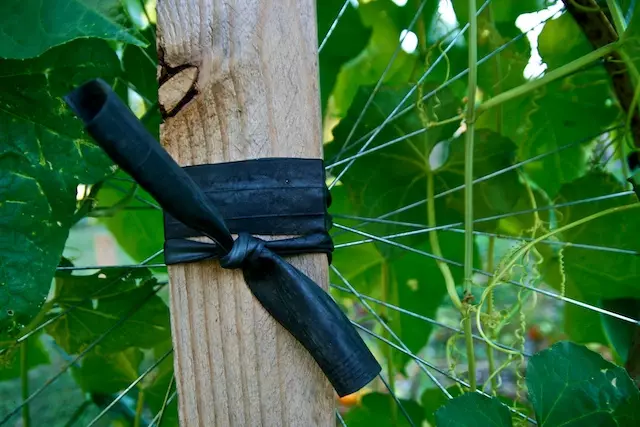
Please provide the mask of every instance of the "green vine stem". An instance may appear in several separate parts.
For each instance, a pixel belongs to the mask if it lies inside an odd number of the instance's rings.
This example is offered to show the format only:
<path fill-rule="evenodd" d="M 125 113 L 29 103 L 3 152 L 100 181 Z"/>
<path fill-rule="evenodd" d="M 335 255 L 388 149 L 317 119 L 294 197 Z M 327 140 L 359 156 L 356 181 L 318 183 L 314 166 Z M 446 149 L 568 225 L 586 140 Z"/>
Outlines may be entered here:
<path fill-rule="evenodd" d="M 20 366 L 21 388 L 21 396 L 24 403 L 22 407 L 22 427 L 30 427 L 30 405 L 26 402 L 29 397 L 29 379 L 28 375 L 29 371 L 28 358 L 28 340 L 24 340 L 21 344 L 20 349 Z"/>
<path fill-rule="evenodd" d="M 436 263 L 444 278 L 447 292 L 452 302 L 457 309 L 462 311 L 463 305 L 457 293 L 455 281 L 448 264 L 439 259 L 444 257 L 443 256 L 439 242 L 437 231 L 433 230 L 428 233 L 428 236 L 432 251 L 437 258 Z M 427 172 L 427 200 L 428 222 L 428 227 L 432 229 L 436 227 L 435 202 L 434 197 L 434 179 L 433 172 L 429 169 Z"/>
<path fill-rule="evenodd" d="M 614 27 L 619 35 L 623 34 L 625 30 L 625 23 L 623 15 L 617 3 L 617 1 L 613 0 L 606 0 L 607 6 L 613 20 Z"/>
<path fill-rule="evenodd" d="M 468 76 L 468 88 L 466 118 L 465 165 L 464 177 L 465 199 L 465 216 L 464 221 L 465 227 L 464 287 L 466 296 L 470 295 L 473 272 L 474 239 L 473 232 L 473 156 L 476 110 L 475 106 L 477 83 L 477 37 L 478 33 L 476 0 L 468 0 L 469 15 L 468 60 L 469 71 Z M 468 364 L 470 391 L 476 392 L 476 375 L 475 356 L 470 313 L 472 307 L 468 303 L 463 312 L 463 321 Z"/>
<path fill-rule="evenodd" d="M 134 421 L 134 427 L 140 427 L 141 425 L 142 414 L 144 410 L 145 394 L 144 389 L 141 388 L 139 391 L 137 400 L 135 416 Z"/>
<path fill-rule="evenodd" d="M 557 234 L 613 213 L 621 212 L 632 209 L 640 208 L 640 203 L 635 203 L 631 204 L 610 208 L 572 222 L 540 236 L 536 238 L 515 252 L 499 271 L 493 276 L 489 284 L 482 295 L 476 311 L 476 324 L 479 333 L 488 344 L 498 351 L 509 354 L 517 355 L 520 352 L 503 348 L 498 346 L 488 337 L 483 329 L 481 319 L 481 309 L 488 295 L 496 286 L 500 284 L 500 281 L 516 262 L 520 258 L 533 248 L 539 242 L 550 238 Z"/>
<path fill-rule="evenodd" d="M 489 369 L 491 388 L 492 395 L 496 393 L 498 388 L 497 377 L 494 373 L 496 372 L 495 365 L 495 356 L 493 348 L 487 344 L 487 356 Z M 496 240 L 495 236 L 490 236 L 487 254 L 487 271 L 492 272 L 494 268 L 495 240 Z M 488 295 L 487 306 L 487 313 L 490 319 L 494 315 L 493 298 L 493 291 Z M 489 334 L 494 338 L 493 328 L 489 328 Z"/>

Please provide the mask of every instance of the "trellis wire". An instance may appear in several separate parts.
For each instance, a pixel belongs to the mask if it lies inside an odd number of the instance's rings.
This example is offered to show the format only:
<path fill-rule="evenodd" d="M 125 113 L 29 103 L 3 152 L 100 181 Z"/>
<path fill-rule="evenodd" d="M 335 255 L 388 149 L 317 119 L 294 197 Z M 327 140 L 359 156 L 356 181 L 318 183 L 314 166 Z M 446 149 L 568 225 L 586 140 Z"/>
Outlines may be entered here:
<path fill-rule="evenodd" d="M 406 419 L 412 427 L 416 427 L 411 417 L 406 410 L 396 394 L 388 383 L 384 378 L 382 374 L 377 375 L 381 381 L 389 392 L 393 399 L 396 403 Z"/>
<path fill-rule="evenodd" d="M 336 410 L 335 413 L 336 413 L 336 417 L 342 427 L 347 427 L 347 425 L 345 421 L 342 416 L 338 410 Z"/>
<path fill-rule="evenodd" d="M 58 319 L 71 312 L 92 299 L 92 298 L 111 286 L 117 283 L 132 272 L 130 271 L 124 273 L 98 289 L 86 297 L 76 304 L 70 306 L 66 309 L 52 317 L 17 339 L 14 343 L 7 348 L 19 344 Z M 163 248 L 157 252 L 144 260 L 138 265 L 136 265 L 136 268 L 146 267 L 145 263 L 154 259 L 164 252 Z M 6 348 L 0 350 L 0 354 L 1 354 L 8 349 Z M 95 268 L 87 268 L 91 270 Z"/>
<path fill-rule="evenodd" d="M 586 308 L 633 324 L 640 325 L 640 321 L 635 319 L 597 307 L 571 298 L 538 288 L 511 280 L 506 280 L 503 282 L 530 290 L 550 297 L 556 299 Z M 378 241 L 384 243 L 431 258 L 438 260 L 457 267 L 463 267 L 462 263 L 445 258 L 389 240 L 388 239 L 338 224 L 334 224 L 334 226 L 369 238 L 374 241 Z M 480 269 L 474 268 L 472 272 L 493 278 L 493 274 Z"/>
<path fill-rule="evenodd" d="M 551 155 L 555 154 L 571 147 L 585 143 L 601 135 L 624 127 L 624 125 L 620 124 L 608 128 L 593 135 L 564 145 L 554 150 L 540 154 L 516 163 L 507 167 L 478 178 L 473 181 L 474 185 L 498 176 L 507 172 L 518 168 L 532 162 L 537 161 Z M 378 220 L 384 219 L 396 214 L 401 213 L 416 207 L 421 206 L 427 202 L 427 199 L 425 198 L 381 215 L 376 218 Z M 434 200 L 464 189 L 464 184 L 441 192 L 434 196 Z M 356 225 L 357 228 L 364 225 L 368 222 L 374 222 L 374 219 L 368 218 L 364 223 Z"/>
<path fill-rule="evenodd" d="M 448 45 L 437 58 L 422 75 L 415 85 L 414 84 L 383 122 L 366 141 L 360 149 L 359 153 L 365 150 L 380 132 L 389 122 L 392 116 L 398 112 L 402 106 L 411 96 L 424 81 L 432 71 L 446 55 L 450 49 L 454 46 L 458 38 L 464 34 L 470 26 L 468 22 L 463 28 L 459 30 Z M 340 179 L 344 175 L 357 159 L 352 159 L 333 180 L 328 186 L 330 191 Z M 478 10 L 475 14 L 480 14 L 485 7 L 489 4 L 491 0 L 486 0 L 482 6 Z"/>
<path fill-rule="evenodd" d="M 109 404 L 85 427 L 91 427 L 97 422 L 116 404 L 134 387 L 145 377 L 151 372 L 174 351 L 170 349 L 150 366 L 150 367 L 141 374 L 124 390 Z"/>
<path fill-rule="evenodd" d="M 55 374 L 51 377 L 39 388 L 20 404 L 8 413 L 4 418 L 0 420 L 0 425 L 2 425 L 19 412 L 22 407 L 30 403 L 33 399 L 39 395 L 58 379 L 69 369 L 101 342 L 112 332 L 115 330 L 142 308 L 146 302 L 152 298 L 166 283 L 162 283 L 126 313 L 105 331 L 99 337 L 89 344 L 79 353 L 68 362 Z"/>
<path fill-rule="evenodd" d="M 481 218 L 474 220 L 474 224 L 502 219 L 524 214 L 528 214 L 547 210 L 551 210 L 559 208 L 572 206 L 581 204 L 606 200 L 619 197 L 634 195 L 633 191 L 629 190 L 600 196 L 552 205 L 502 214 Z M 338 248 L 347 247 L 372 242 L 375 238 L 392 239 L 417 235 L 425 233 L 453 228 L 463 225 L 463 221 L 444 225 L 432 227 L 422 228 L 415 230 L 383 236 L 377 236 L 357 241 L 339 244 L 334 247 Z M 357 217 L 351 216 L 350 219 L 362 219 L 368 221 L 374 222 L 379 218 L 373 218 Z M 413 223 L 402 223 L 402 225 L 407 225 L 423 227 L 425 226 Z M 338 228 L 345 228 L 335 223 L 333 224 Z M 354 232 L 350 227 L 348 231 Z"/>
<path fill-rule="evenodd" d="M 421 358 L 418 356 L 404 350 L 400 347 L 385 338 L 354 321 L 352 319 L 350 323 L 358 329 L 388 345 L 400 352 L 405 354 L 415 360 L 418 364 L 423 364 L 455 382 L 469 389 L 469 384 L 460 378 L 456 377 Z M 502 405 L 508 408 L 511 412 L 537 426 L 537 422 L 526 415 L 503 403 L 499 402 Z M 491 396 L 477 388 L 476 392 L 490 398 Z"/>
<path fill-rule="evenodd" d="M 338 158 L 343 153 L 354 134 L 364 115 L 384 81 L 386 76 L 396 59 L 401 49 L 404 40 L 417 21 L 421 14 L 423 9 L 426 4 L 427 0 L 423 0 L 420 4 L 415 14 L 407 28 L 407 30 L 401 37 L 391 57 L 366 102 L 363 108 L 351 129 L 340 151 L 337 155 Z M 326 167 L 325 170 L 331 170 L 331 167 Z"/>
<path fill-rule="evenodd" d="M 361 294 L 362 298 L 403 314 L 419 319 L 425 322 L 451 331 L 457 333 L 464 333 L 463 330 L 450 326 L 431 318 L 402 308 L 373 297 Z M 517 349 L 501 343 L 495 343 L 500 347 L 505 349 L 523 354 L 527 358 L 533 356 L 527 352 L 522 352 Z M 341 291 L 354 294 L 350 289 L 331 283 L 330 286 Z M 472 334 L 473 338 L 479 341 L 486 341 L 482 337 L 476 334 Z"/>
<path fill-rule="evenodd" d="M 477 62 L 477 66 L 481 65 L 490 59 L 499 54 L 512 44 L 520 40 L 536 28 L 554 18 L 558 15 L 555 14 L 539 22 L 526 31 L 519 34 L 483 57 Z M 436 94 L 441 90 L 447 87 L 454 82 L 466 76 L 469 72 L 469 68 L 467 68 L 445 82 L 425 95 L 420 100 L 424 102 Z M 374 128 L 354 142 L 349 146 L 344 147 L 339 151 L 341 153 L 369 138 L 371 134 L 378 129 Z M 408 106 L 392 117 L 389 123 L 400 117 L 415 108 L 415 104 L 413 104 Z M 328 171 L 338 164 L 333 158 L 335 162 L 325 167 Z"/>
<path fill-rule="evenodd" d="M 333 264 L 330 268 L 342 281 L 358 299 L 367 310 L 390 335 L 398 342 L 401 347 L 407 351 L 411 351 L 409 349 L 397 335 L 378 314 L 355 289 L 350 283 L 339 271 Z M 425 367 L 421 366 L 423 371 L 436 386 L 438 388 L 443 392 L 448 399 L 452 398 L 451 394 L 446 389 Z"/>
<path fill-rule="evenodd" d="M 346 11 L 349 4 L 351 0 L 345 0 L 344 4 L 339 11 L 338 14 L 332 23 L 326 34 L 323 39 L 318 49 L 318 54 L 322 51 L 326 43 L 335 29 L 339 21 L 342 17 Z"/>

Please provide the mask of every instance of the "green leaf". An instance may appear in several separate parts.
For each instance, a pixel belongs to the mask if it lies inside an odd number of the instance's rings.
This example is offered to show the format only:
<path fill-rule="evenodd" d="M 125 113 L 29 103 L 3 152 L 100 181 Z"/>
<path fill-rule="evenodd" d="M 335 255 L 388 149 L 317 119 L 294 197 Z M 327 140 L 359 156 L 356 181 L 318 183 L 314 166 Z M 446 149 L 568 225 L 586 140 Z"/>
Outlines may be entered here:
<path fill-rule="evenodd" d="M 150 348 L 170 338 L 169 309 L 155 291 L 158 285 L 147 269 L 126 270 L 122 269 L 109 269 L 87 276 L 65 276 L 57 278 L 55 300 L 63 311 L 72 306 L 78 306 L 46 327 L 47 331 L 66 352 L 76 354 L 99 338 L 117 323 L 122 322 L 107 334 L 97 346 L 102 355 L 122 351 L 130 347 Z"/>
<path fill-rule="evenodd" d="M 137 262 L 140 262 L 158 251 L 163 247 L 164 239 L 163 220 L 162 211 L 154 208 L 141 200 L 156 204 L 154 199 L 132 181 L 126 182 L 121 178 L 132 179 L 120 170 L 114 178 L 107 181 L 100 190 L 97 197 L 98 202 L 97 207 L 107 209 L 106 213 L 102 214 L 98 219 L 107 227 L 123 250 Z M 153 262 L 162 262 L 161 255 Z M 129 194 L 133 195 L 129 200 L 123 201 Z M 115 205 L 115 209 L 109 209 Z M 137 188 L 132 192 L 134 186 Z"/>
<path fill-rule="evenodd" d="M 102 393 L 106 394 L 115 393 L 128 387 L 132 382 L 138 378 L 138 370 L 143 358 L 143 353 L 137 348 L 133 347 L 120 352 L 104 354 L 99 351 L 93 350 L 83 357 L 79 368 L 74 368 L 73 373 L 74 377 L 84 392 L 89 393 Z"/>
<path fill-rule="evenodd" d="M 640 421 L 640 412 L 638 408 L 640 401 L 640 393 L 635 385 L 623 369 L 605 360 L 599 355 L 582 346 L 568 342 L 558 342 L 548 349 L 538 353 L 530 359 L 527 367 L 526 380 L 530 401 L 533 405 L 538 423 L 541 427 L 566 425 L 577 426 L 626 426 L 637 425 Z"/>
<path fill-rule="evenodd" d="M 512 426 L 511 414 L 507 407 L 501 403 L 497 398 L 491 398 L 475 393 L 467 393 L 455 398 L 447 401 L 435 414 L 437 427 L 487 427 L 491 426 L 502 427 L 507 427 Z"/>
<path fill-rule="evenodd" d="M 26 344 L 27 348 L 27 362 L 29 369 L 50 363 L 49 355 L 41 340 L 41 334 L 34 334 L 27 341 L 10 348 L 0 355 L 0 382 L 19 378 L 21 369 L 20 360 L 21 346 Z"/>
<path fill-rule="evenodd" d="M 7 58 L 23 59 L 36 57 L 51 48 L 76 39 L 93 37 L 143 46 L 147 44 L 133 27 L 120 0 L 5 0 L 0 3 L 0 57 Z"/>
<path fill-rule="evenodd" d="M 520 199 L 527 197 L 525 188 L 520 181 L 516 170 L 511 170 L 474 185 L 474 216 L 480 219 L 512 212 Z M 514 165 L 516 146 L 512 141 L 486 129 L 480 129 L 475 132 L 474 153 L 474 166 L 473 177 L 477 179 L 507 168 Z M 436 176 L 446 189 L 457 187 L 464 185 L 465 135 L 453 140 L 449 145 L 449 156 L 444 166 L 436 172 Z M 462 214 L 465 210 L 464 191 L 458 191 L 446 197 L 447 204 Z M 485 221 L 474 224 L 474 229 L 494 231 L 498 224 L 494 221 Z"/>
<path fill-rule="evenodd" d="M 319 54 L 321 103 L 323 111 L 326 109 L 328 100 L 333 90 L 339 72 L 343 64 L 359 54 L 366 45 L 371 35 L 371 29 L 365 27 L 362 23 L 358 12 L 350 3 Z M 320 46 L 345 2 L 341 0 L 328 0 L 317 2 L 318 44 Z"/>
<path fill-rule="evenodd" d="M 367 45 L 356 57 L 343 64 L 335 84 L 331 104 L 331 112 L 334 117 L 340 118 L 345 116 L 360 87 L 376 84 L 386 68 L 398 45 L 401 33 L 405 28 L 398 23 L 402 21 L 402 9 L 389 0 L 377 0 L 359 4 L 359 11 L 363 24 L 372 30 L 371 36 Z M 386 75 L 384 82 L 388 84 L 406 85 L 412 74 L 416 63 L 416 57 L 401 50 L 398 54 Z M 408 91 L 408 86 L 404 92 Z"/>
<path fill-rule="evenodd" d="M 364 395 L 360 405 L 354 407 L 343 417 L 348 427 L 382 427 L 393 426 L 402 427 L 411 425 L 407 420 L 398 406 L 398 403 L 389 394 L 375 393 L 371 393 Z M 412 420 L 414 425 L 421 425 L 424 418 L 423 410 L 417 402 L 408 400 L 400 399 L 402 405 Z"/>
<path fill-rule="evenodd" d="M 157 68 L 157 57 L 154 33 L 151 26 L 143 34 L 144 38 L 149 41 L 149 45 L 145 48 L 140 46 L 130 44 L 125 46 L 122 55 L 122 65 L 124 70 L 123 79 L 129 82 L 142 97 L 151 104 L 157 103 L 158 97 L 158 82 L 156 78 Z"/>
<path fill-rule="evenodd" d="M 587 170 L 588 157 L 586 147 L 592 137 L 613 124 L 621 111 L 611 97 L 609 77 L 602 66 L 597 66 L 549 84 L 537 90 L 527 98 L 514 118 L 521 123 L 515 139 L 520 145 L 519 158 L 524 160 L 540 154 L 553 152 L 562 146 L 585 139 L 585 143 L 549 155 L 538 161 L 529 163 L 524 168 L 529 177 L 552 198 L 556 195 L 562 184 L 570 182 L 584 174 Z M 539 52 L 549 71 L 560 67 L 592 50 L 591 45 L 570 15 L 566 14 L 546 24 L 539 38 Z"/>
<path fill-rule="evenodd" d="M 440 389 L 435 387 L 426 389 L 422 394 L 420 400 L 425 412 L 425 419 L 431 427 L 436 425 L 436 411 L 450 400 Z M 451 386 L 446 389 L 454 398 L 462 395 L 461 387 L 455 386 Z"/>
<path fill-rule="evenodd" d="M 563 249 L 566 276 L 576 285 L 582 299 L 609 299 L 636 296 L 640 277 L 640 258 L 633 256 L 610 252 L 568 246 Z M 636 251 L 640 251 L 640 240 L 628 237 L 640 235 L 640 216 L 637 211 L 624 211 L 606 216 L 567 230 L 559 237 L 561 241 Z M 588 175 L 562 187 L 557 202 L 563 203 L 604 196 L 623 191 L 625 189 L 609 175 L 601 172 L 593 172 Z M 559 225 L 561 226 L 613 207 L 638 202 L 634 195 L 622 196 L 591 202 L 577 204 L 559 209 Z M 575 296 L 568 293 L 569 298 Z"/>
<path fill-rule="evenodd" d="M 633 339 L 636 330 L 638 326 L 602 313 L 600 317 L 606 336 L 613 350 L 617 353 L 618 359 L 623 363 L 627 362 Z M 607 310 L 635 319 L 640 318 L 640 300 L 636 298 L 621 298 L 602 301 L 602 307 Z"/>
<path fill-rule="evenodd" d="M 35 314 L 47 295 L 55 268 L 60 259 L 76 205 L 76 188 L 79 183 L 91 184 L 99 181 L 109 172 L 111 163 L 99 148 L 92 143 L 84 133 L 81 122 L 71 114 L 62 97 L 77 85 L 97 76 L 112 82 L 120 72 L 120 65 L 116 55 L 106 42 L 96 39 L 75 41 L 54 49 L 33 60 L 0 60 L 0 263 L 3 267 L 0 271 L 0 332 L 12 330 L 14 334 Z"/>

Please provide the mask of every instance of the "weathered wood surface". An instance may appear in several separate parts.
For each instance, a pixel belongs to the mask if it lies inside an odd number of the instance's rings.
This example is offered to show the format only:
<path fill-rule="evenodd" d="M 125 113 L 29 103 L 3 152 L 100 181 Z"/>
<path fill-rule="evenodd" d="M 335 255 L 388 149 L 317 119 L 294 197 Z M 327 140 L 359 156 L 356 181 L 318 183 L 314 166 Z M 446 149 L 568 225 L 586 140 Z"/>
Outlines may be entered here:
<path fill-rule="evenodd" d="M 161 142 L 182 166 L 266 157 L 322 157 L 315 8 L 314 0 L 158 0 L 158 52 L 161 64 L 159 98 L 165 121 L 161 129 Z M 171 314 L 181 426 L 335 426 L 334 392 L 315 362 L 295 339 L 269 316 L 248 290 L 240 272 L 223 270 L 214 261 L 170 267 Z M 325 255 L 311 255 L 293 258 L 291 262 L 325 288 L 329 280 Z"/>

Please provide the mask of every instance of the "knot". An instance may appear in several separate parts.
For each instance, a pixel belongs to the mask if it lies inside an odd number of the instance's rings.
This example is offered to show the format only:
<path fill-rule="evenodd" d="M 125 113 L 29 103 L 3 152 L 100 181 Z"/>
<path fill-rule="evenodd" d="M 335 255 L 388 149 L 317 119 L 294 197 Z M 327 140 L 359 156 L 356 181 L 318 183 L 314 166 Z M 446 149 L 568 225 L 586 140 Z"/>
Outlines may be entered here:
<path fill-rule="evenodd" d="M 229 269 L 234 269 L 241 268 L 244 263 L 256 250 L 260 251 L 264 246 L 265 242 L 247 233 L 239 233 L 238 237 L 234 242 L 233 246 L 230 252 L 219 259 L 222 268 Z"/>

